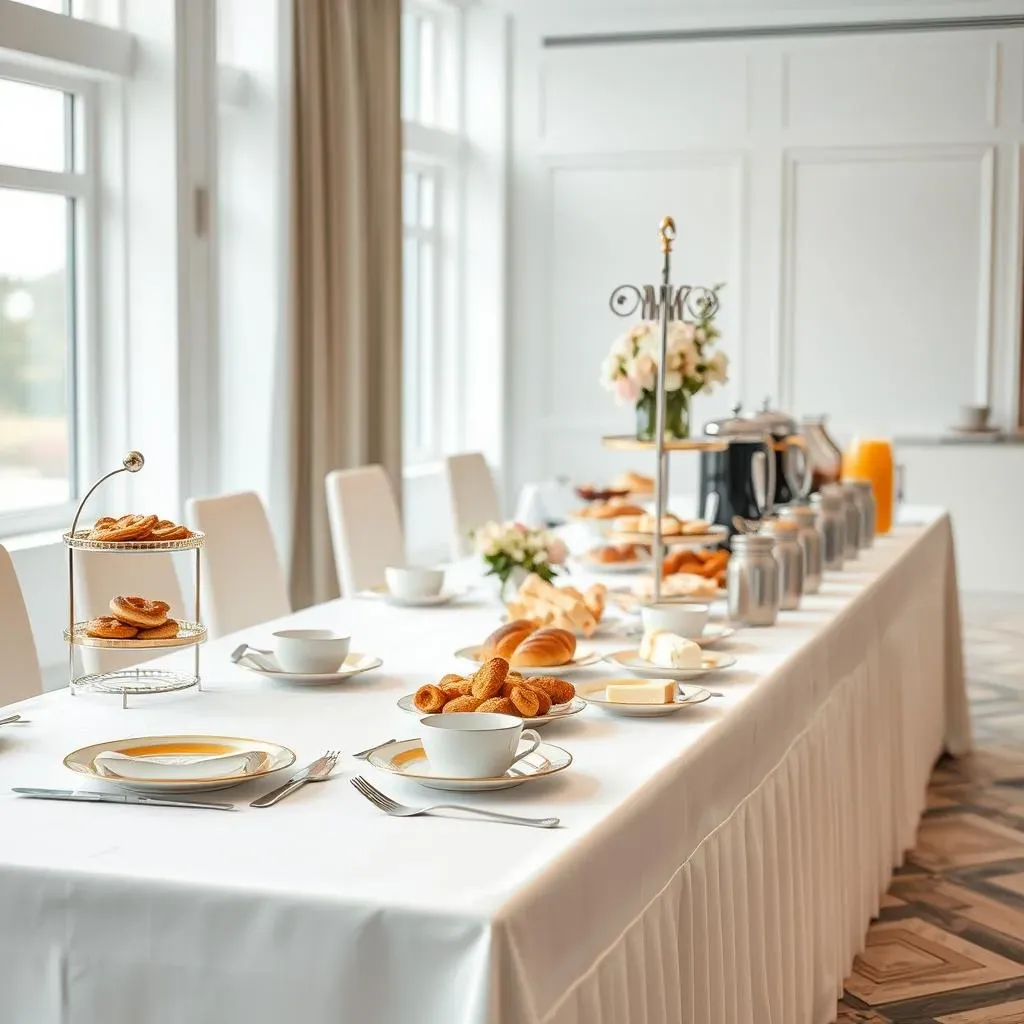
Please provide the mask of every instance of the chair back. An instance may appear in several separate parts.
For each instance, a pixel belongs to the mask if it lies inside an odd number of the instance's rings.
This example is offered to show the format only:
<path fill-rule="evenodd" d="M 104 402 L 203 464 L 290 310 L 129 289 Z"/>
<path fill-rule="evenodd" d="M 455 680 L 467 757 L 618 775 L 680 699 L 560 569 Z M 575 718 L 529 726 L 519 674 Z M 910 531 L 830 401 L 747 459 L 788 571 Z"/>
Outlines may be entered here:
<path fill-rule="evenodd" d="M 466 453 L 447 457 L 446 462 L 451 507 L 452 533 L 451 541 L 453 558 L 457 559 L 472 551 L 472 533 L 486 522 L 501 519 L 501 507 L 493 476 L 482 453 Z"/>
<path fill-rule="evenodd" d="M 3 663 L 0 669 L 0 706 L 42 693 L 42 679 L 30 622 L 26 606 L 10 553 L 0 545 L 0 648 L 3 652 Z"/>

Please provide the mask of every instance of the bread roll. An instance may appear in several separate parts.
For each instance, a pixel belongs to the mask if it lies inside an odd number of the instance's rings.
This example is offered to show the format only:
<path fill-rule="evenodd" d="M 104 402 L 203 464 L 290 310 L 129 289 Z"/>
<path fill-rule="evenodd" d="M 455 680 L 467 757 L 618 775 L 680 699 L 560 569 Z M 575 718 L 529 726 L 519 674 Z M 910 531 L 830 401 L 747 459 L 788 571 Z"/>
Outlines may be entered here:
<path fill-rule="evenodd" d="M 522 640 L 511 657 L 511 664 L 515 667 L 552 667 L 566 664 L 572 659 L 576 649 L 576 639 L 573 633 L 561 628 L 543 628 Z"/>
<path fill-rule="evenodd" d="M 481 647 L 480 654 L 481 661 L 485 661 L 491 658 L 499 657 L 509 661 L 513 653 L 526 638 L 536 631 L 536 627 L 533 622 L 523 619 L 517 619 L 504 624 L 489 635 Z"/>

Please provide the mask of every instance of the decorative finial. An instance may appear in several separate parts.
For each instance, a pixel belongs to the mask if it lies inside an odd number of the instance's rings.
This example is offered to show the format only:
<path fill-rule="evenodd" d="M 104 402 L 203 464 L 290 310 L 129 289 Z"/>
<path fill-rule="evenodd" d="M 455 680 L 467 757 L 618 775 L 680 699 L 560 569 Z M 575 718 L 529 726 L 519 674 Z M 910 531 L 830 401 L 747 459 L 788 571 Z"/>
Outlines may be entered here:
<path fill-rule="evenodd" d="M 144 458 L 141 452 L 133 450 L 128 453 L 123 460 L 123 465 L 126 470 L 132 473 L 137 472 L 143 468 L 144 464 Z"/>
<path fill-rule="evenodd" d="M 661 240 L 661 247 L 664 254 L 670 253 L 672 248 L 672 243 L 677 238 L 676 227 L 673 218 L 669 216 L 665 216 L 662 220 L 659 229 L 659 236 Z"/>

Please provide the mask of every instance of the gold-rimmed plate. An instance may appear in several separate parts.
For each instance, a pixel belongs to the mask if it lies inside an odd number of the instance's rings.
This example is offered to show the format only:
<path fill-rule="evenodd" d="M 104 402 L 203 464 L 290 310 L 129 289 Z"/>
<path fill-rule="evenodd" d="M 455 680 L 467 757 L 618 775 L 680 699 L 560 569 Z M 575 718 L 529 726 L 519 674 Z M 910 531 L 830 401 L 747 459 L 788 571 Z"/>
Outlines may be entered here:
<path fill-rule="evenodd" d="M 133 792 L 156 793 L 198 792 L 222 790 L 270 774 L 293 765 L 297 757 L 292 750 L 280 744 L 254 739 L 208 735 L 167 735 L 117 739 L 89 745 L 68 753 L 63 762 L 67 768 L 94 781 L 108 783 Z M 163 779 L 153 777 L 151 767 L 147 764 L 146 779 L 132 776 L 129 762 L 117 774 L 97 763 L 97 757 L 107 751 L 131 757 L 179 759 L 225 757 L 237 763 L 237 768 L 223 775 L 211 777 L 199 769 L 195 778 L 181 777 L 180 763 Z"/>
<path fill-rule="evenodd" d="M 567 703 L 552 706 L 546 715 L 527 717 L 522 718 L 524 727 L 537 728 L 551 723 L 569 718 L 585 710 L 587 703 L 578 696 L 574 696 Z M 417 709 L 414 702 L 415 694 L 408 694 L 398 699 L 397 706 L 403 711 L 423 717 L 427 713 Z"/>
<path fill-rule="evenodd" d="M 726 670 L 736 664 L 736 657 L 730 654 L 702 652 L 701 667 L 680 668 L 655 665 L 640 656 L 639 649 L 629 649 L 615 652 L 605 655 L 604 660 L 637 676 L 656 679 L 679 680 L 695 679 L 713 672 Z"/>
<path fill-rule="evenodd" d="M 624 685 L 645 683 L 650 680 L 632 677 L 603 679 L 599 682 L 586 683 L 579 691 L 583 699 L 609 714 L 625 717 L 661 717 L 676 713 L 707 701 L 712 695 L 708 690 L 701 687 L 680 684 L 677 688 L 674 702 L 663 704 L 626 703 L 608 701 L 606 697 L 608 684 Z"/>

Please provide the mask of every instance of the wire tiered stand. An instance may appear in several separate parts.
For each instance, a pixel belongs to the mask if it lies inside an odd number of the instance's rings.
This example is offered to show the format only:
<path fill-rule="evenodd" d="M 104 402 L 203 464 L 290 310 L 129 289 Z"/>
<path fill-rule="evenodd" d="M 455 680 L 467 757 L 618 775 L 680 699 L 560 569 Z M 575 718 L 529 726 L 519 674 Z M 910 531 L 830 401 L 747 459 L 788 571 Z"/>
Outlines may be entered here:
<path fill-rule="evenodd" d="M 716 291 L 702 286 L 683 285 L 674 287 L 671 283 L 671 254 L 676 235 L 675 221 L 667 215 L 660 224 L 659 235 L 663 258 L 660 288 L 620 285 L 611 294 L 609 304 L 615 315 L 628 318 L 641 309 L 645 319 L 658 319 L 660 323 L 660 350 L 656 386 L 655 439 L 648 442 L 633 435 L 606 435 L 601 442 L 606 449 L 622 451 L 656 451 L 655 502 L 653 544 L 653 602 L 661 602 L 662 567 L 666 548 L 662 532 L 662 519 L 666 511 L 669 482 L 669 457 L 670 452 L 721 451 L 728 447 L 724 442 L 710 438 L 665 439 L 666 399 L 665 379 L 667 366 L 669 321 L 713 315 L 719 306 Z M 724 536 L 715 535 L 702 543 L 698 538 L 687 539 L 690 547 L 712 547 L 724 540 Z M 633 542 L 644 539 L 632 534 L 615 536 L 619 542 Z"/>
<path fill-rule="evenodd" d="M 129 696 L 171 692 L 196 687 L 201 689 L 199 645 L 207 639 L 207 631 L 200 619 L 200 550 L 206 541 L 203 533 L 195 532 L 189 537 L 176 540 L 100 541 L 90 539 L 91 529 L 78 530 L 78 523 L 86 502 L 103 482 L 122 472 L 136 473 L 144 466 L 144 456 L 133 450 L 124 459 L 121 467 L 101 477 L 88 491 L 78 507 L 70 530 L 62 536 L 68 551 L 68 597 L 69 619 L 64 635 L 69 647 L 69 687 L 72 697 L 80 691 L 121 694 L 123 707 L 127 709 Z M 88 620 L 75 621 L 75 570 L 76 552 L 92 552 L 94 558 L 100 554 L 141 555 L 194 550 L 194 620 L 180 621 L 177 636 L 163 639 L 131 640 L 98 638 L 87 635 Z M 192 673 L 156 668 L 134 667 L 128 669 L 77 674 L 75 652 L 78 647 L 137 652 L 148 650 L 191 647 L 195 650 Z"/>

